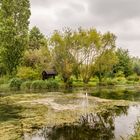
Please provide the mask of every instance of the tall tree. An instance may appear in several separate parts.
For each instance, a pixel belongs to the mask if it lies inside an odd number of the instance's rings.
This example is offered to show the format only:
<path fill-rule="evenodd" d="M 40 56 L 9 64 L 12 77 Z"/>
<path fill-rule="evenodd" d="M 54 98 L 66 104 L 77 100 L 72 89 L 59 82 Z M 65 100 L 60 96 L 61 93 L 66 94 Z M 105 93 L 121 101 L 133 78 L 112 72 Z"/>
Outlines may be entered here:
<path fill-rule="evenodd" d="M 114 67 L 114 72 L 116 73 L 120 71 L 122 71 L 126 77 L 132 74 L 132 60 L 129 54 L 128 50 L 123 49 L 119 48 L 118 49 L 116 52 L 116 54 L 118 58 L 118 62 Z"/>
<path fill-rule="evenodd" d="M 96 59 L 94 66 L 94 74 L 99 78 L 99 82 L 101 82 L 103 77 L 106 77 L 104 76 L 108 73 L 113 73 L 113 67 L 116 63 L 117 65 L 118 59 L 114 51 L 115 50 L 110 49 L 105 51 Z"/>
<path fill-rule="evenodd" d="M 44 35 L 40 32 L 39 28 L 35 26 L 36 27 L 34 27 L 30 30 L 29 37 L 29 49 L 33 50 L 38 49 L 43 46 L 47 46 L 47 40 Z"/>
<path fill-rule="evenodd" d="M 108 32 L 106 33 L 102 35 L 101 36 L 100 44 L 101 43 L 100 49 L 99 53 L 100 52 L 94 64 L 94 74 L 96 74 L 99 79 L 100 83 L 101 82 L 103 77 L 104 77 L 107 72 L 111 72 L 113 67 L 118 61 L 117 55 L 115 53 L 116 44 L 115 46 L 116 38 L 117 37 L 113 34 L 109 32 Z"/>
<path fill-rule="evenodd" d="M 97 59 L 98 58 L 108 50 L 113 49 L 115 48 L 115 44 L 116 36 L 113 34 L 109 32 L 105 33 L 106 34 L 101 34 L 101 33 L 96 31 L 96 29 L 92 29 L 88 30 L 79 29 L 79 31 L 74 33 L 74 42 L 75 48 L 71 51 L 77 62 L 77 63 L 79 66 L 80 73 L 84 83 L 88 83 L 90 79 L 93 75 L 94 70 L 95 66 L 94 66 Z"/>
<path fill-rule="evenodd" d="M 97 56 L 99 55 L 100 45 L 100 33 L 98 32 L 94 29 L 86 30 L 80 29 L 79 31 L 79 35 L 81 39 L 80 46 L 81 44 L 80 52 L 80 56 L 83 56 L 79 59 L 81 59 L 80 65 L 79 65 L 81 76 L 83 80 L 84 83 L 88 83 L 93 74 L 93 66 Z"/>
<path fill-rule="evenodd" d="M 140 76 L 140 58 L 136 57 L 133 57 L 132 60 L 132 66 L 133 72 Z"/>
<path fill-rule="evenodd" d="M 67 84 L 69 81 L 73 71 L 74 62 L 74 58 L 72 54 L 71 55 L 72 39 L 72 34 L 71 30 L 67 29 L 63 32 L 65 33 L 61 33 L 57 31 L 55 31 L 51 38 L 51 44 L 54 48 L 53 53 L 53 58 L 55 66 L 58 72 L 62 77 L 63 81 Z"/>
<path fill-rule="evenodd" d="M 29 0 L 1 0 L 0 9 L 0 36 L 1 40 L 0 42 L 2 49 L 2 54 L 1 52 L 2 60 L 8 73 L 8 74 L 12 74 L 15 70 L 16 72 L 17 67 L 20 63 L 25 49 L 26 46 L 27 48 L 28 40 L 28 29 L 30 13 L 30 5 Z"/>

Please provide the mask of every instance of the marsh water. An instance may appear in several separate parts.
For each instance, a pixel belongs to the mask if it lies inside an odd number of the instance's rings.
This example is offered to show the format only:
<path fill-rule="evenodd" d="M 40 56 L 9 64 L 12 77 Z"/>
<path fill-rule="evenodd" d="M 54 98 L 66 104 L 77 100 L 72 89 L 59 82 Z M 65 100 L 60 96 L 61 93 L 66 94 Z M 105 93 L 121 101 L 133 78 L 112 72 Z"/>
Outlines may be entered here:
<path fill-rule="evenodd" d="M 129 90 L 125 88 L 120 90 L 110 88 L 112 89 L 84 90 L 76 91 L 72 94 L 55 93 L 49 93 L 47 99 L 42 99 L 36 100 L 31 103 L 36 104 L 45 104 L 49 106 L 48 112 L 45 116 L 49 118 L 48 125 L 41 129 L 37 130 L 32 133 L 25 133 L 23 137 L 24 140 L 123 140 L 121 139 L 128 140 L 130 135 L 134 134 L 136 122 L 140 121 L 140 105 L 139 103 L 140 99 L 140 95 L 139 91 L 136 87 L 130 88 L 129 86 Z M 109 99 L 126 100 L 137 101 L 136 105 L 124 105 L 122 102 L 122 105 L 116 105 L 112 108 L 104 109 L 100 109 L 103 111 L 95 111 L 97 106 L 98 106 L 102 103 L 107 101 L 104 99 L 100 100 L 93 96 Z"/>

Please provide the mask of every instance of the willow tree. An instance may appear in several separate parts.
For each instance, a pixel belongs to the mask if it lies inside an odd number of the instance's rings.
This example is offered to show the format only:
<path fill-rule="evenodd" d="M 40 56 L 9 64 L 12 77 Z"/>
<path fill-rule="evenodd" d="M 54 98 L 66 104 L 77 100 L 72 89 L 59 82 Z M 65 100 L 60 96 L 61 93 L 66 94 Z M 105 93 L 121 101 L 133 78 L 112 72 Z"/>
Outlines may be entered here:
<path fill-rule="evenodd" d="M 72 54 L 71 55 L 72 41 L 72 34 L 71 30 L 67 29 L 62 33 L 62 32 L 55 31 L 50 40 L 51 44 L 53 47 L 53 58 L 54 64 L 58 72 L 62 77 L 63 81 L 68 85 L 70 79 L 73 72 L 74 60 L 74 58 Z"/>
<path fill-rule="evenodd" d="M 104 77 L 107 72 L 112 72 L 113 74 L 113 70 L 114 64 L 115 66 L 118 62 L 118 58 L 115 52 L 116 46 L 115 44 L 116 40 L 116 36 L 113 34 L 109 32 L 106 33 L 101 36 L 100 46 L 101 45 L 98 57 L 96 59 L 94 65 L 94 72 L 97 76 L 98 77 L 100 82 L 101 82 L 103 77 Z"/>
<path fill-rule="evenodd" d="M 107 73 L 111 73 L 109 74 L 113 73 L 113 69 L 114 65 L 116 65 L 118 62 L 118 58 L 114 50 L 115 49 L 108 49 L 106 50 L 96 59 L 93 70 L 94 70 L 94 74 L 99 78 L 99 82 L 102 82 L 102 80 L 106 75 Z"/>
<path fill-rule="evenodd" d="M 109 32 L 102 34 L 95 29 L 86 30 L 79 28 L 81 29 L 77 30 L 79 31 L 74 33 L 74 38 L 73 40 L 75 48 L 73 47 L 72 51 L 71 51 L 77 62 L 79 70 L 80 70 L 80 74 L 82 78 L 84 83 L 88 83 L 90 79 L 93 75 L 95 67 L 95 61 L 96 63 L 98 58 L 98 64 L 99 64 L 99 59 L 101 62 L 101 58 L 100 60 L 99 57 L 103 54 L 108 50 L 112 50 L 115 49 L 115 44 L 116 36 L 113 34 Z M 107 56 L 108 53 L 104 55 L 104 57 Z M 107 51 L 110 52 L 111 54 L 111 51 Z M 107 66 L 110 67 L 110 65 Z"/>
<path fill-rule="evenodd" d="M 17 67 L 20 63 L 25 49 L 27 47 L 28 41 L 28 31 L 30 12 L 30 5 L 29 0 L 1 0 L 0 3 L 0 44 L 2 48 L 1 54 L 2 58 L 2 61 L 6 68 L 8 74 L 12 74 L 16 71 Z"/>

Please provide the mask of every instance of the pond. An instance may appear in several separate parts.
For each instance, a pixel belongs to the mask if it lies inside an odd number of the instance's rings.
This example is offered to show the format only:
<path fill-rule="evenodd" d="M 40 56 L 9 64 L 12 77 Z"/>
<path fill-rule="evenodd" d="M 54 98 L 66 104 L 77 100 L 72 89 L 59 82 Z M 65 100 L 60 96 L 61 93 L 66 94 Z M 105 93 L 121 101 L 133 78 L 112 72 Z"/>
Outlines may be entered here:
<path fill-rule="evenodd" d="M 121 86 L 123 87 L 115 87 L 111 88 L 113 87 L 103 88 L 97 88 L 91 92 L 90 91 L 91 95 L 102 98 L 109 99 L 122 100 L 120 99 L 135 101 L 140 101 L 140 87 L 130 86 L 132 87 L 128 86 L 130 87 L 125 87 Z"/>
<path fill-rule="evenodd" d="M 126 87 L 121 86 L 119 87 L 106 87 L 98 88 L 100 87 L 88 88 L 78 88 L 72 89 L 68 91 L 50 92 L 45 91 L 40 93 L 38 92 L 34 93 L 30 92 L 28 93 L 22 92 L 18 92 L 0 93 L 0 139 L 5 140 L 9 140 L 13 139 L 20 140 L 123 140 L 128 140 L 131 135 L 134 134 L 136 122 L 140 121 L 140 89 L 138 86 Z"/>
<path fill-rule="evenodd" d="M 140 105 L 116 105 L 112 108 L 105 109 L 101 111 L 94 112 L 95 108 L 100 105 L 100 101 L 97 99 L 87 94 L 73 94 L 75 95 L 69 94 L 63 95 L 59 94 L 55 95 L 55 97 L 53 93 L 48 95 L 47 99 L 43 99 L 35 100 L 31 103 L 37 104 L 35 103 L 42 104 L 46 104 L 51 107 L 50 108 L 49 114 L 51 119 L 49 120 L 50 122 L 47 126 L 34 132 L 30 134 L 28 133 L 24 133 L 24 135 L 23 139 L 26 140 L 122 140 L 122 138 L 126 140 L 128 140 L 130 135 L 134 133 L 134 127 L 137 121 L 140 120 Z M 64 113 L 68 114 L 63 116 L 58 116 L 61 114 L 66 114 Z M 70 117 L 70 121 L 67 120 L 64 116 L 68 118 L 69 117 Z M 104 103 L 107 100 L 103 100 Z M 62 123 L 57 123 L 60 122 Z"/>

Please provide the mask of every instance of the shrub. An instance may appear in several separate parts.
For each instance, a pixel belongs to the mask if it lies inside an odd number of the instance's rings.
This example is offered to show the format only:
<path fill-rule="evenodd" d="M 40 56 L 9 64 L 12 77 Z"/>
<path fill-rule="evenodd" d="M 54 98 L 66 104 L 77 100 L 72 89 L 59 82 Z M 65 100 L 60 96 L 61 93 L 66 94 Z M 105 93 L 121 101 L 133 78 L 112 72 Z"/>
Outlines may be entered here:
<path fill-rule="evenodd" d="M 139 81 L 139 77 L 135 74 L 128 76 L 127 79 L 129 81 Z"/>
<path fill-rule="evenodd" d="M 125 83 L 130 84 L 134 84 L 134 81 L 128 81 Z"/>
<path fill-rule="evenodd" d="M 115 75 L 115 77 L 125 77 L 124 72 L 122 71 L 118 71 Z"/>
<path fill-rule="evenodd" d="M 47 89 L 47 87 L 48 87 L 46 82 L 42 80 L 36 80 L 34 81 L 33 81 L 31 85 L 31 89 L 35 90 L 38 89 Z"/>
<path fill-rule="evenodd" d="M 50 80 L 46 81 L 47 85 L 47 88 L 50 89 L 58 89 L 59 87 L 58 81 L 57 81 L 53 79 L 48 79 Z"/>
<path fill-rule="evenodd" d="M 22 83 L 21 88 L 26 90 L 27 88 L 29 90 L 31 87 L 32 82 L 30 81 L 24 81 L 26 82 Z"/>
<path fill-rule="evenodd" d="M 108 85 L 116 85 L 117 84 L 117 80 L 116 79 L 112 79 L 108 78 L 106 81 Z"/>
<path fill-rule="evenodd" d="M 101 81 L 103 82 L 99 82 L 99 86 L 107 86 L 107 82 L 105 81 Z"/>
<path fill-rule="evenodd" d="M 75 87 L 83 87 L 84 85 L 82 81 L 78 80 L 75 82 L 74 80 L 73 85 Z"/>
<path fill-rule="evenodd" d="M 34 90 L 41 89 L 58 89 L 59 87 L 59 85 L 57 81 L 52 79 L 50 79 L 45 81 L 41 80 L 36 80 L 32 82 L 30 88 Z"/>
<path fill-rule="evenodd" d="M 66 85 L 68 88 L 73 86 L 73 78 L 71 78 L 67 81 Z"/>
<path fill-rule="evenodd" d="M 31 68 L 32 67 L 21 67 L 18 69 L 17 76 L 18 77 L 23 80 L 34 80 L 39 78 L 39 73 Z"/>
<path fill-rule="evenodd" d="M 5 76 L 1 76 L 3 77 L 0 77 L 0 84 L 7 84 L 9 81 L 9 77 Z"/>
<path fill-rule="evenodd" d="M 10 80 L 10 84 L 9 85 L 11 89 L 15 90 L 19 90 L 21 86 L 22 82 L 22 80 L 18 78 L 14 78 Z"/>
<path fill-rule="evenodd" d="M 120 84 L 125 84 L 127 80 L 126 79 L 125 77 L 119 77 L 115 78 L 118 82 Z"/>

